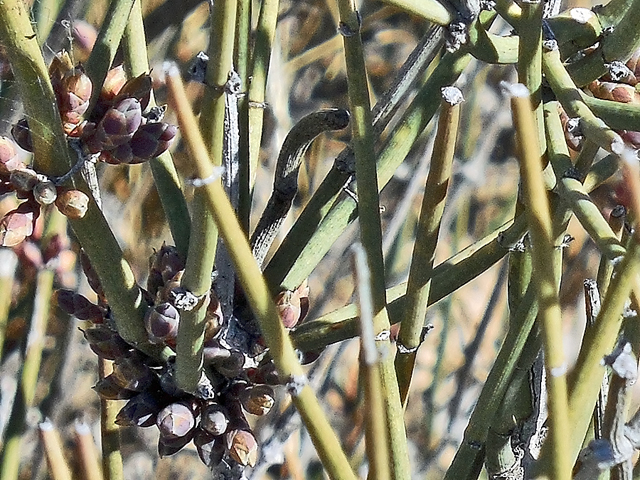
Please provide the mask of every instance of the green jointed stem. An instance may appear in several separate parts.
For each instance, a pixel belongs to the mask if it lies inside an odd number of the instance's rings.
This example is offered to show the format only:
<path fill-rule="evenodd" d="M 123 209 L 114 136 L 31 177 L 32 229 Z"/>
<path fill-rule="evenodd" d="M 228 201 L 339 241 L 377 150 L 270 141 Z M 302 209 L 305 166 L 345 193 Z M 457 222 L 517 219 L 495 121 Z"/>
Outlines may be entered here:
<path fill-rule="evenodd" d="M 338 0 L 340 19 L 340 32 L 343 36 L 351 119 L 352 143 L 356 164 L 358 211 L 360 223 L 360 239 L 366 253 L 368 265 L 371 271 L 371 290 L 373 298 L 374 331 L 376 335 L 389 330 L 390 326 L 386 304 L 385 277 L 382 244 L 378 180 L 374 147 L 374 134 L 362 41 L 360 35 L 360 17 L 352 0 Z M 382 390 L 390 443 L 392 477 L 396 479 L 407 479 L 411 477 L 406 434 L 404 423 L 403 412 L 393 361 L 393 356 L 389 355 L 381 361 L 380 368 Z M 384 347 L 390 348 L 390 340 L 378 342 Z"/>
<path fill-rule="evenodd" d="M 265 93 L 271 53 L 275 37 L 275 32 L 279 7 L 279 0 L 264 0 L 261 5 L 255 36 L 255 41 L 252 59 L 251 78 L 248 91 L 249 145 L 249 188 L 252 190 L 257 170 L 262 134 L 265 100 Z"/>
<path fill-rule="evenodd" d="M 443 92 L 443 98 L 432 158 L 423 198 L 419 219 L 405 298 L 405 309 L 397 342 L 404 347 L 396 353 L 395 367 L 397 372 L 401 399 L 405 406 L 415 362 L 416 353 L 421 341 L 433 275 L 435 254 L 448 185 L 452 169 L 462 98 L 462 93 L 456 87 L 447 87 Z"/>
<path fill-rule="evenodd" d="M 337 437 L 331 428 L 312 389 L 308 384 L 289 336 L 281 321 L 265 281 L 253 256 L 245 234 L 237 219 L 220 181 L 216 180 L 201 187 L 208 201 L 208 205 L 231 257 L 236 272 L 252 309 L 260 324 L 260 328 L 280 376 L 290 382 L 292 397 L 310 435 L 324 467 L 332 479 L 356 479 Z M 184 139 L 188 146 L 200 177 L 207 178 L 212 174 L 208 151 L 198 131 L 196 121 L 190 109 L 177 68 L 167 72 L 167 81 L 173 105 L 176 110 Z"/>
<path fill-rule="evenodd" d="M 99 88 L 103 83 L 115 57 L 119 45 L 125 30 L 131 10 L 135 0 L 113 0 L 110 4 L 101 28 L 89 58 L 84 66 L 86 73 L 92 82 L 93 86 L 89 109 L 87 111 L 87 116 L 89 116 L 98 99 L 101 89 Z"/>
<path fill-rule="evenodd" d="M 211 14 L 212 23 L 208 53 L 209 59 L 206 75 L 206 89 L 199 121 L 199 129 L 207 147 L 207 158 L 211 165 L 218 166 L 222 164 L 225 118 L 225 104 L 224 87 L 232 67 L 232 62 L 237 5 L 237 0 L 221 0 L 215 2 Z M 199 220 L 192 224 L 188 254 L 181 286 L 201 299 L 208 296 L 211 285 L 211 274 L 213 269 L 218 237 L 216 225 L 207 205 L 207 197 L 203 188 L 195 191 L 192 209 L 194 218 Z M 176 349 L 176 382 L 185 391 L 191 392 L 195 390 L 200 379 L 203 362 L 202 354 L 203 350 L 205 319 L 207 301 L 202 301 L 195 309 L 181 312 Z M 174 108 L 188 108 L 188 103 L 184 105 L 174 105 Z M 182 136 L 187 133 L 182 128 Z"/>
<path fill-rule="evenodd" d="M 183 259 L 187 256 L 191 223 L 187 205 L 173 161 L 170 151 L 166 151 L 159 156 L 150 160 L 150 165 L 156 187 L 176 246 Z M 143 24 L 141 4 L 140 0 L 136 0 L 130 14 L 128 23 L 125 30 L 123 47 L 125 58 L 125 62 L 130 78 L 149 72 L 149 67 L 146 46 L 146 41 Z M 149 103 L 149 108 L 156 106 L 153 91 Z"/>
<path fill-rule="evenodd" d="M 533 262 L 532 283 L 536 288 L 539 311 L 538 315 L 542 324 L 543 342 L 544 346 L 550 429 L 547 440 L 553 449 L 551 472 L 556 480 L 570 480 L 573 462 L 568 458 L 569 446 L 566 436 L 569 426 L 569 414 L 567 398 L 566 363 L 563 350 L 561 312 L 558 293 L 559 285 L 558 271 L 554 266 L 555 249 L 552 224 L 547 193 L 543 180 L 540 148 L 536 139 L 531 134 L 537 127 L 533 114 L 531 102 L 528 92 L 523 88 L 524 92 L 514 92 L 512 103 L 514 122 L 518 138 L 521 174 L 526 201 L 526 209 L 529 222 Z"/>
<path fill-rule="evenodd" d="M 0 252 L 0 361 L 2 360 L 4 343 L 9 314 L 12 300 L 12 294 L 16 271 L 18 264 L 18 256 L 10 249 L 1 249 Z"/>

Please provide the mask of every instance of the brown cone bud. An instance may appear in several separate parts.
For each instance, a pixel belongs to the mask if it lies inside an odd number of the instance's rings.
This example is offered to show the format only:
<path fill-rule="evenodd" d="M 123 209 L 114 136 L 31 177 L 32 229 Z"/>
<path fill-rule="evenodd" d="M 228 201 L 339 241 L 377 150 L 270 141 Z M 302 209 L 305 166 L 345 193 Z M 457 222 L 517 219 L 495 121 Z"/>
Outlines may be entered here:
<path fill-rule="evenodd" d="M 205 337 L 204 335 L 205 342 L 214 338 L 220 330 L 223 324 L 223 316 L 220 303 L 212 289 L 211 291 L 210 300 L 205 313 Z"/>
<path fill-rule="evenodd" d="M 245 359 L 244 354 L 240 351 L 236 349 L 232 349 L 228 357 L 222 358 L 216 358 L 211 360 L 210 363 L 219 373 L 228 378 L 233 378 L 239 375 L 243 370 Z"/>
<path fill-rule="evenodd" d="M 44 206 L 52 204 L 56 200 L 57 196 L 57 192 L 55 184 L 49 180 L 45 180 L 39 182 L 34 186 L 32 191 L 34 198 L 39 204 Z"/>
<path fill-rule="evenodd" d="M 201 427 L 212 435 L 221 435 L 226 432 L 229 422 L 228 413 L 225 408 L 217 403 L 210 403 L 203 408 L 201 414 Z"/>
<path fill-rule="evenodd" d="M 125 357 L 123 358 L 116 358 L 113 367 L 113 373 L 114 379 L 121 387 L 135 391 L 140 392 L 144 391 L 152 385 L 155 379 L 155 374 L 136 357 Z"/>
<path fill-rule="evenodd" d="M 165 441 L 172 441 L 186 436 L 193 432 L 196 422 L 195 416 L 191 406 L 183 402 L 177 402 L 171 404 L 164 408 L 159 412 L 156 420 L 156 424 L 160 432 L 161 438 Z"/>
<path fill-rule="evenodd" d="M 72 62 L 68 52 L 66 50 L 62 50 L 55 54 L 49 67 L 48 73 L 51 79 L 54 84 L 61 81 L 70 70 L 73 70 L 73 62 Z"/>
<path fill-rule="evenodd" d="M 158 442 L 158 453 L 160 458 L 162 458 L 173 455 L 178 452 L 191 441 L 195 433 L 195 428 L 188 435 L 174 439 L 170 440 L 160 436 Z"/>
<path fill-rule="evenodd" d="M 72 189 L 58 189 L 60 190 L 55 201 L 55 205 L 61 213 L 71 219 L 79 219 L 84 217 L 88 209 L 89 203 L 89 197 L 83 191 Z"/>
<path fill-rule="evenodd" d="M 13 186 L 18 190 L 24 192 L 30 192 L 35 186 L 38 182 L 38 176 L 36 172 L 30 168 L 26 167 L 13 170 L 10 175 L 10 181 Z"/>
<path fill-rule="evenodd" d="M 145 110 L 149 102 L 152 86 L 152 80 L 150 75 L 144 73 L 136 77 L 128 80 L 119 91 L 117 96 L 114 100 L 114 104 L 126 98 L 134 98 L 140 101 L 142 110 Z"/>
<path fill-rule="evenodd" d="M 106 101 L 110 101 L 116 97 L 126 82 L 126 74 L 122 65 L 113 68 L 108 71 L 100 93 L 100 98 Z"/>
<path fill-rule="evenodd" d="M 275 402 L 275 394 L 273 388 L 267 385 L 256 385 L 244 389 L 240 395 L 240 400 L 244 409 L 251 414 L 259 416 L 266 415 L 272 408 Z"/>
<path fill-rule="evenodd" d="M 137 395 L 137 393 L 130 390 L 124 389 L 115 381 L 112 375 L 110 375 L 98 381 L 98 382 L 93 388 L 101 398 L 109 400 L 127 400 Z"/>
<path fill-rule="evenodd" d="M 176 340 L 180 318 L 178 310 L 168 302 L 164 302 L 149 309 L 145 318 L 145 327 L 149 336 L 149 340 L 153 343 L 159 344 Z"/>
<path fill-rule="evenodd" d="M 244 466 L 249 466 L 253 467 L 256 463 L 258 455 L 258 445 L 255 438 L 251 432 L 244 430 L 235 430 L 228 433 L 226 437 L 229 454 L 233 460 Z"/>
<path fill-rule="evenodd" d="M 91 152 L 112 149 L 129 141 L 140 126 L 142 121 L 142 114 L 139 100 L 128 98 L 118 103 L 115 107 L 108 109 L 98 124 L 92 137 L 84 139 Z"/>
<path fill-rule="evenodd" d="M 164 396 L 155 392 L 143 392 L 134 397 L 121 409 L 116 418 L 115 423 L 121 426 L 130 426 L 147 427 L 155 425 L 158 412 L 166 405 Z"/>
<path fill-rule="evenodd" d="M 12 171 L 21 168 L 26 168 L 23 162 L 19 160 L 14 143 L 9 137 L 0 136 L 0 175 L 9 176 Z"/>
<path fill-rule="evenodd" d="M 87 298 L 70 290 L 59 289 L 55 294 L 58 305 L 67 313 L 75 316 L 80 320 L 102 321 L 104 313 L 102 309 L 88 300 Z"/>
<path fill-rule="evenodd" d="M 96 325 L 95 327 L 89 328 L 83 331 L 83 333 L 88 342 L 91 349 L 95 354 L 104 359 L 113 360 L 119 359 L 130 354 L 132 348 L 122 339 L 118 333 L 111 330 L 107 327 L 103 325 Z"/>
<path fill-rule="evenodd" d="M 194 444 L 203 463 L 210 468 L 216 466 L 221 462 L 226 450 L 224 439 L 215 436 L 203 430 L 197 430 L 193 439 Z"/>
<path fill-rule="evenodd" d="M 156 157 L 168 149 L 177 133 L 177 127 L 166 123 L 161 122 L 157 123 L 148 123 L 140 127 L 135 133 L 131 141 L 131 150 L 133 155 L 142 159 L 150 159 Z"/>
<path fill-rule="evenodd" d="M 92 83 L 88 76 L 80 69 L 74 69 L 62 79 L 59 94 L 59 108 L 65 131 L 68 134 L 72 132 L 80 122 L 89 105 L 89 101 L 92 93 Z"/>
<path fill-rule="evenodd" d="M 33 145 L 31 136 L 30 132 L 26 118 L 20 120 L 12 127 L 11 132 L 12 135 L 17 144 L 23 149 L 32 153 L 33 149 Z"/>
<path fill-rule="evenodd" d="M 40 206 L 34 202 L 24 202 L 14 210 L 7 213 L 0 222 L 0 246 L 9 247 L 17 245 L 33 233 L 34 223 L 39 214 Z"/>

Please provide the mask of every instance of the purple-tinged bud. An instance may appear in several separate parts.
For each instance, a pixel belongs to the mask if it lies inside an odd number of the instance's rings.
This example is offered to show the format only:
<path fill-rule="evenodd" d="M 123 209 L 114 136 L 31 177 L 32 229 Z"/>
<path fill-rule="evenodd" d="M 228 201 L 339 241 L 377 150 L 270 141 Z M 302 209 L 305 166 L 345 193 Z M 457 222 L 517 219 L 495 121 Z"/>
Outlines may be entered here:
<path fill-rule="evenodd" d="M 156 424 L 159 430 L 161 438 L 166 442 L 171 442 L 178 439 L 183 438 L 192 433 L 196 424 L 196 418 L 192 406 L 184 402 L 175 402 L 165 407 L 159 412 L 156 420 Z"/>
<path fill-rule="evenodd" d="M 194 444 L 203 463 L 210 468 L 219 464 L 222 460 L 226 449 L 224 440 L 200 429 L 196 431 L 193 440 Z"/>
<path fill-rule="evenodd" d="M 229 422 L 228 413 L 225 408 L 217 403 L 209 403 L 202 408 L 201 415 L 200 426 L 209 433 L 213 435 L 221 435 L 226 432 Z"/>
<path fill-rule="evenodd" d="M 56 292 L 56 298 L 59 306 L 67 313 L 75 316 L 80 320 L 102 321 L 104 313 L 102 309 L 88 300 L 87 298 L 70 290 L 61 289 Z"/>
<path fill-rule="evenodd" d="M 131 141 L 131 150 L 134 156 L 144 159 L 150 159 L 156 157 L 168 149 L 177 133 L 177 127 L 173 125 L 161 122 L 156 123 L 148 123 L 140 127 L 135 133 Z"/>
<path fill-rule="evenodd" d="M 127 400 L 137 395 L 137 392 L 122 388 L 114 379 L 112 374 L 98 381 L 98 382 L 93 388 L 100 397 L 107 400 Z"/>
<path fill-rule="evenodd" d="M 240 400 L 244 409 L 248 412 L 254 415 L 261 416 L 266 415 L 272 408 L 275 402 L 275 394 L 273 388 L 267 385 L 254 385 L 243 390 L 240 395 Z"/>
<path fill-rule="evenodd" d="M 126 82 L 126 74 L 122 65 L 113 68 L 108 71 L 100 93 L 101 100 L 110 101 L 116 97 Z"/>
<path fill-rule="evenodd" d="M 230 457 L 241 465 L 253 467 L 256 463 L 258 455 L 258 444 L 253 434 L 246 430 L 233 430 L 226 435 L 227 446 Z"/>
<path fill-rule="evenodd" d="M 31 152 L 33 151 L 33 145 L 28 124 L 26 118 L 20 120 L 12 127 L 11 132 L 12 135 L 17 144 L 24 150 Z"/>
<path fill-rule="evenodd" d="M 89 147 L 90 151 L 110 150 L 129 141 L 140 126 L 142 121 L 142 114 L 139 101 L 132 98 L 123 99 L 116 107 L 109 108 L 97 125 L 92 137 L 86 140 Z"/>
<path fill-rule="evenodd" d="M 132 398 L 119 412 L 116 417 L 115 424 L 122 426 L 130 426 L 147 427 L 155 425 L 158 412 L 166 405 L 166 399 L 163 395 L 156 392 L 143 392 Z"/>
<path fill-rule="evenodd" d="M 147 390 L 153 384 L 156 377 L 149 367 L 145 365 L 136 357 L 125 357 L 123 358 L 116 358 L 113 367 L 113 373 L 114 379 L 121 387 L 140 392 Z"/>
<path fill-rule="evenodd" d="M 145 327 L 149 336 L 149 340 L 153 343 L 159 344 L 174 341 L 177 336 L 178 328 L 180 317 L 178 310 L 170 303 L 164 302 L 149 309 L 145 317 Z"/>
<path fill-rule="evenodd" d="M 175 246 L 164 243 L 159 251 L 155 252 L 149 259 L 149 267 L 151 271 L 160 272 L 163 282 L 166 282 L 174 278 L 176 274 L 185 269 L 185 263 Z"/>
<path fill-rule="evenodd" d="M 191 441 L 195 433 L 195 428 L 188 435 L 171 440 L 169 440 L 161 436 L 159 437 L 158 444 L 158 453 L 160 458 L 162 458 L 173 455 L 178 452 Z"/>

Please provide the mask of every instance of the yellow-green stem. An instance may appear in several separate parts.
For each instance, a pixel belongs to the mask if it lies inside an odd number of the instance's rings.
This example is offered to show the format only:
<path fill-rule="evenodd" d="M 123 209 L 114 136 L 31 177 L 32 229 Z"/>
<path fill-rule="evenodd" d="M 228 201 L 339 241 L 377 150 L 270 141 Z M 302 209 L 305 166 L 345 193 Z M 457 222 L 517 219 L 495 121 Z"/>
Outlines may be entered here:
<path fill-rule="evenodd" d="M 373 297 L 374 329 L 376 335 L 389 330 L 390 324 L 386 305 L 385 276 L 382 249 L 382 240 L 378 183 L 372 119 L 362 41 L 360 35 L 360 18 L 353 0 L 338 0 L 340 19 L 340 30 L 343 36 L 351 117 L 352 143 L 356 164 L 358 207 L 360 226 L 360 239 L 366 253 L 371 275 L 371 289 Z M 382 360 L 380 367 L 382 388 L 388 425 L 393 479 L 409 479 L 411 475 L 402 405 L 392 355 Z M 390 348 L 389 339 L 379 342 L 382 348 Z"/>
<path fill-rule="evenodd" d="M 396 354 L 395 367 L 397 372 L 402 403 L 406 405 L 407 398 L 417 350 L 420 344 L 431 286 L 436 248 L 449 180 L 451 174 L 460 114 L 461 91 L 452 87 L 448 87 L 449 97 L 443 99 L 436 138 L 421 208 L 405 298 L 405 309 L 397 343 L 403 347 Z"/>
<path fill-rule="evenodd" d="M 213 165 L 221 165 L 223 152 L 225 108 L 224 86 L 232 68 L 232 62 L 237 6 L 237 0 L 221 0 L 214 3 L 211 15 L 212 22 L 208 54 L 210 59 L 206 74 L 206 89 L 199 121 L 199 129 L 207 147 L 207 159 Z M 194 221 L 192 228 L 186 264 L 181 286 L 198 297 L 206 297 L 211 287 L 211 275 L 213 268 L 218 237 L 216 225 L 208 208 L 206 194 L 201 188 L 195 192 L 192 209 Z M 204 334 L 204 324 L 207 302 L 203 301 L 194 309 L 182 312 L 177 341 L 176 380 L 181 389 L 191 392 L 195 390 L 201 375 Z M 188 133 L 182 128 L 183 137 Z"/>
<path fill-rule="evenodd" d="M 339 440 L 331 428 L 311 387 L 306 383 L 304 373 L 292 344 L 290 338 L 281 321 L 265 281 L 253 256 L 245 234 L 239 223 L 219 179 L 201 187 L 222 238 L 227 247 L 239 279 L 253 311 L 260 324 L 262 333 L 281 378 L 291 381 L 303 381 L 303 385 L 299 390 L 292 385 L 293 401 L 301 415 L 324 466 L 332 479 L 356 479 L 340 446 Z M 202 178 L 209 178 L 213 172 L 208 150 L 199 134 L 197 123 L 189 106 L 184 88 L 177 69 L 173 69 L 167 73 L 167 82 L 172 104 L 176 110 L 184 140 L 188 146 L 198 174 Z"/>
<path fill-rule="evenodd" d="M 532 256 L 533 264 L 532 281 L 536 287 L 539 309 L 538 317 L 542 326 L 548 396 L 550 431 L 547 439 L 553 452 L 551 470 L 554 480 L 570 480 L 573 463 L 569 457 L 569 442 L 566 436 L 569 426 L 569 412 L 567 398 L 566 372 L 567 366 L 563 351 L 561 315 L 558 293 L 558 283 L 554 270 L 554 257 L 553 232 L 549 204 L 542 174 L 542 167 L 540 149 L 535 135 L 536 125 L 528 92 L 523 87 L 515 92 L 512 98 L 513 117 L 518 139 L 521 173 L 526 201 L 525 202 L 532 244 Z"/>

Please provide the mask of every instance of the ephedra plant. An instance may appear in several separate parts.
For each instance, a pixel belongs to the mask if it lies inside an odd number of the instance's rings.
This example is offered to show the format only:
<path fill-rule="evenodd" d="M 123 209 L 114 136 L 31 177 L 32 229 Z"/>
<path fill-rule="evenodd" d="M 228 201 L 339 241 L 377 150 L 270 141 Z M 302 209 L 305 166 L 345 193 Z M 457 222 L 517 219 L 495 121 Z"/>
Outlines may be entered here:
<path fill-rule="evenodd" d="M 14 102 L 3 120 L 10 127 L 0 141 L 0 185 L 7 205 L 0 223 L 3 263 L 0 317 L 3 368 L 18 354 L 17 388 L 3 429 L 0 479 L 12 479 L 36 470 L 43 452 L 51 478 L 123 478 L 124 432 L 155 429 L 154 448 L 162 459 L 193 451 L 216 478 L 312 475 L 314 459 L 306 465 L 290 452 L 287 440 L 300 418 L 323 470 L 332 478 L 417 478 L 476 479 L 485 467 L 488 478 L 595 478 L 607 472 L 616 479 L 638 475 L 632 461 L 640 443 L 640 416 L 632 405 L 630 388 L 637 376 L 640 241 L 636 224 L 640 205 L 640 92 L 640 4 L 634 0 L 613 0 L 605 6 L 561 10 L 558 2 L 338 2 L 214 1 L 211 5 L 186 2 L 167 15 L 165 6 L 112 0 L 94 40 L 68 17 L 81 1 L 49 6 L 61 14 L 51 33 L 43 5 L 6 0 L 0 3 L 0 47 Z M 77 344 L 64 314 L 76 317 L 85 342 L 98 358 L 98 379 L 93 389 L 100 400 L 101 469 L 77 428 L 78 460 L 71 471 L 54 427 L 65 426 L 45 419 L 64 395 L 63 368 L 50 369 L 42 360 L 45 338 L 53 338 L 62 367 Z M 463 350 L 462 367 L 451 368 L 449 331 L 457 302 L 478 303 L 469 285 L 501 263 L 483 319 Z M 328 346 L 359 336 L 360 352 L 344 350 L 360 362 L 342 388 L 343 411 L 352 403 L 355 428 L 326 414 L 331 409 L 319 365 L 340 353 Z M 500 349 L 490 353 L 481 389 L 471 373 L 498 304 L 504 307 L 506 334 L 495 333 Z M 461 184 L 489 173 L 507 178 L 506 194 L 493 191 L 474 207 L 461 199 Z M 169 39 L 177 18 L 206 36 L 206 53 L 185 55 L 181 38 L 160 42 L 159 21 Z M 492 207 L 492 222 L 463 249 L 467 217 Z M 40 411 L 40 444 L 31 466 L 20 459 L 32 432 L 29 411 Z M 566 336 L 577 308 L 586 312 L 587 326 L 579 341 Z M 400 44 L 403 30 L 416 47 L 398 61 L 381 47 Z M 584 307 L 562 298 L 561 286 L 584 283 Z M 135 222 L 113 212 L 118 194 L 141 212 Z M 164 238 L 142 226 L 159 211 L 171 234 Z M 341 78 L 330 105 L 315 99 L 329 79 Z M 508 160 L 495 169 L 500 148 L 517 159 L 518 173 L 511 175 Z M 158 196 L 151 208 L 135 197 L 146 183 Z M 462 434 L 454 425 L 470 393 L 473 397 Z M 148 57 L 170 44 L 177 58 L 167 53 L 151 69 Z M 89 287 L 80 294 L 74 276 L 76 258 Z M 575 232 L 590 239 L 580 253 L 570 253 Z M 288 104 L 298 102 L 298 122 L 287 126 Z M 57 25 L 67 28 L 59 49 L 52 47 Z M 320 315 L 318 305 L 333 304 L 336 296 L 342 308 Z M 291 33 L 289 63 L 282 67 L 282 47 Z M 434 360 L 425 386 L 423 353 Z M 328 152 L 336 158 L 326 170 L 317 159 Z M 437 403 L 447 406 L 449 426 L 444 428 Z M 424 411 L 415 415 L 416 393 L 423 398 Z M 427 161 L 415 160 L 428 138 Z M 337 256 L 333 244 L 355 244 Z M 576 346 L 577 360 L 572 364 L 566 345 Z M 455 393 L 446 387 L 448 377 L 456 379 Z M 599 265 L 576 268 L 594 257 Z M 30 318 L 21 329 L 15 318 Z M 399 187 L 404 170 L 406 191 Z"/>

